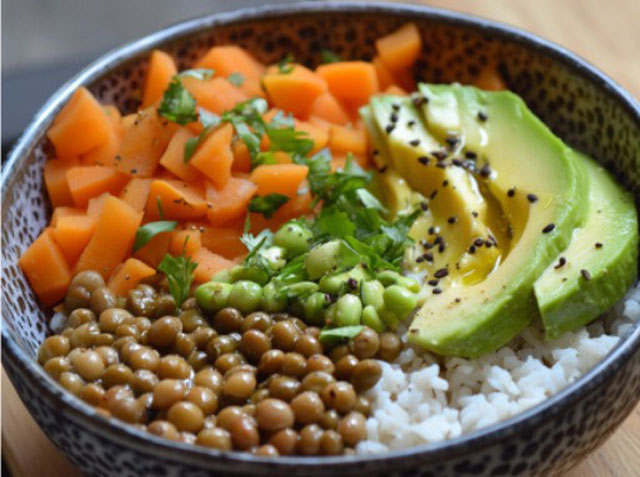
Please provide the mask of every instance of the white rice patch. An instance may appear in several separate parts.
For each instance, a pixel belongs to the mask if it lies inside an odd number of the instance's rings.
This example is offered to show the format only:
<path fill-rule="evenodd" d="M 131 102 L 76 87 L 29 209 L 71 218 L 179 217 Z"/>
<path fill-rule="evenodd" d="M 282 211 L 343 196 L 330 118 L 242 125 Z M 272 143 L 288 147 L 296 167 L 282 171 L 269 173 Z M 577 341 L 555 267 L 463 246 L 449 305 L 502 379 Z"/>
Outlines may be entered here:
<path fill-rule="evenodd" d="M 382 377 L 376 386 L 366 393 L 372 403 L 372 413 L 367 422 L 368 439 L 359 443 L 355 451 L 362 454 L 372 454 L 450 439 L 511 417 L 535 405 L 574 382 L 607 355 L 640 317 L 640 283 L 632 288 L 614 309 L 595 322 L 574 332 L 568 333 L 553 341 L 546 341 L 540 327 L 530 326 L 508 345 L 493 353 L 477 359 L 466 359 L 455 357 L 441 358 L 429 353 L 418 353 L 407 347 L 393 364 L 382 362 Z"/>

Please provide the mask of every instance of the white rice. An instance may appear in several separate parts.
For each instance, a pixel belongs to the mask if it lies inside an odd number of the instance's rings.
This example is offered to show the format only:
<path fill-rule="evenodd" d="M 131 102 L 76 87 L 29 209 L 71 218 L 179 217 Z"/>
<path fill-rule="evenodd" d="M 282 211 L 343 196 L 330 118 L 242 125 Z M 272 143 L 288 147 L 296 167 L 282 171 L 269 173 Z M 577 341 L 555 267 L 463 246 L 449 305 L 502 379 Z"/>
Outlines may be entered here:
<path fill-rule="evenodd" d="M 368 439 L 359 443 L 355 451 L 362 454 L 376 453 L 450 439 L 508 418 L 537 404 L 575 381 L 609 353 L 623 335 L 630 331 L 634 322 L 640 318 L 640 284 L 631 289 L 615 308 L 594 323 L 552 341 L 545 341 L 539 325 L 529 327 L 508 345 L 493 353 L 477 359 L 440 358 L 428 353 L 417 354 L 412 348 L 405 349 L 393 364 L 381 362 L 383 373 L 379 383 L 367 393 L 372 403 L 372 415 L 367 421 Z"/>

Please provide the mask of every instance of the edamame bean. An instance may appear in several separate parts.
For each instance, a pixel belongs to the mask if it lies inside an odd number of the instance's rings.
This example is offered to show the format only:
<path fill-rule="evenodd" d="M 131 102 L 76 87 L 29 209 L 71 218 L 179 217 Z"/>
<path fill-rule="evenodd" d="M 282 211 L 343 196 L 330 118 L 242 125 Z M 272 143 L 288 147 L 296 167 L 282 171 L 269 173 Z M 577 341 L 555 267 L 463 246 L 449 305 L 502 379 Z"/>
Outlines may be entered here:
<path fill-rule="evenodd" d="M 324 316 L 325 323 L 327 326 L 332 325 L 330 326 L 335 326 L 336 324 L 336 320 L 337 304 L 333 302 L 326 310 Z"/>
<path fill-rule="evenodd" d="M 228 304 L 243 313 L 248 313 L 257 309 L 261 302 L 262 296 L 262 288 L 256 283 L 246 280 L 241 280 L 233 284 L 229 295 Z"/>
<path fill-rule="evenodd" d="M 415 279 L 411 277 L 407 277 L 401 275 L 397 281 L 397 285 L 401 286 L 414 293 L 420 292 L 420 286 L 419 282 Z"/>
<path fill-rule="evenodd" d="M 345 292 L 351 292 L 358 293 L 360 288 L 360 284 L 370 278 L 368 274 L 359 265 L 350 270 L 333 276 L 324 276 L 319 283 L 321 292 L 322 291 L 333 294 L 341 294 Z"/>
<path fill-rule="evenodd" d="M 399 327 L 400 321 L 394 313 L 387 309 L 383 309 L 379 314 L 380 318 L 384 321 L 388 328 L 394 331 Z"/>
<path fill-rule="evenodd" d="M 403 319 L 417 306 L 417 298 L 415 294 L 400 285 L 391 285 L 385 289 L 383 296 L 386 309 L 396 314 L 398 318 Z"/>
<path fill-rule="evenodd" d="M 212 282 L 231 283 L 232 279 L 230 271 L 227 269 L 225 269 L 218 272 L 212 277 L 210 281 Z"/>
<path fill-rule="evenodd" d="M 386 287 L 397 283 L 398 279 L 402 276 L 400 274 L 394 271 L 390 270 L 385 270 L 377 273 L 376 278 Z"/>
<path fill-rule="evenodd" d="M 306 320 L 310 323 L 320 325 L 324 325 L 324 318 L 323 314 L 324 308 L 328 303 L 326 294 L 319 292 L 315 292 L 307 297 L 304 304 L 304 308 Z"/>
<path fill-rule="evenodd" d="M 311 231 L 305 227 L 295 222 L 290 222 L 284 225 L 273 235 L 273 244 L 282 247 L 286 249 L 288 258 L 293 258 L 308 251 L 310 247 L 310 243 L 312 239 L 313 235 Z"/>
<path fill-rule="evenodd" d="M 288 286 L 286 289 L 288 297 L 297 297 L 304 296 L 308 295 L 317 291 L 319 287 L 317 283 L 309 281 L 303 281 Z"/>
<path fill-rule="evenodd" d="M 310 250 L 305 259 L 305 268 L 310 279 L 314 280 L 319 278 L 335 269 L 339 261 L 339 255 L 341 244 L 339 240 L 334 240 L 321 245 L 319 245 Z"/>
<path fill-rule="evenodd" d="M 376 309 L 373 305 L 368 305 L 363 308 L 362 314 L 362 324 L 371 328 L 375 331 L 379 333 L 383 332 L 386 328 L 384 321 L 380 317 Z"/>
<path fill-rule="evenodd" d="M 338 327 L 359 325 L 360 323 L 362 311 L 362 304 L 360 300 L 356 295 L 350 294 L 346 294 L 340 297 L 336 303 L 336 323 Z"/>
<path fill-rule="evenodd" d="M 362 301 L 365 306 L 373 306 L 377 310 L 381 310 L 384 306 L 384 298 L 383 300 L 384 287 L 377 279 L 372 281 L 364 282 L 361 288 L 361 297 Z"/>
<path fill-rule="evenodd" d="M 234 267 L 230 270 L 230 274 L 233 282 L 242 281 L 249 281 L 254 282 L 260 285 L 265 285 L 269 281 L 269 277 L 267 273 L 263 270 L 256 267 L 247 266 L 243 265 L 239 265 Z"/>
<path fill-rule="evenodd" d="M 209 282 L 199 286 L 195 292 L 196 301 L 201 308 L 208 311 L 217 311 L 227 306 L 232 285 L 228 283 L 218 282 Z"/>
<path fill-rule="evenodd" d="M 262 300 L 262 307 L 263 311 L 269 312 L 273 313 L 281 311 L 286 307 L 287 301 L 286 296 L 281 295 L 276 292 L 276 287 L 273 282 L 269 282 L 263 289 Z"/>

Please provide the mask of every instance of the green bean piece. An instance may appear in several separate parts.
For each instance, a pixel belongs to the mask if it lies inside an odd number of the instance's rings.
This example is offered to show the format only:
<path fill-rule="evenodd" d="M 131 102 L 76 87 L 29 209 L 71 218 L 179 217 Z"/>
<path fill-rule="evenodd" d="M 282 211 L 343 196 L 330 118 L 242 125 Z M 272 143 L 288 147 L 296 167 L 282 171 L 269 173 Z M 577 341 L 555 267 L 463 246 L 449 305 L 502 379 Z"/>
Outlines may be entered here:
<path fill-rule="evenodd" d="M 261 306 L 263 311 L 274 313 L 279 312 L 285 309 L 287 302 L 286 296 L 277 293 L 275 284 L 273 282 L 269 282 L 268 284 L 263 287 L 262 300 L 262 304 Z"/>
<path fill-rule="evenodd" d="M 383 285 L 377 280 L 371 280 L 363 283 L 361 287 L 361 297 L 363 305 L 367 306 L 371 305 L 378 311 L 383 309 L 384 305 L 384 301 L 383 294 L 385 289 Z"/>
<path fill-rule="evenodd" d="M 290 222 L 283 225 L 273 236 L 273 244 L 286 249 L 288 259 L 290 259 L 309 251 L 311 241 L 313 237 L 312 232 L 307 228 L 295 222 Z"/>
<path fill-rule="evenodd" d="M 345 294 L 338 299 L 336 303 L 336 323 L 338 327 L 359 325 L 360 323 L 362 311 L 362 304 L 360 300 L 356 295 L 350 294 Z"/>
<path fill-rule="evenodd" d="M 305 259 L 305 268 L 310 279 L 315 280 L 336 269 L 339 262 L 339 256 L 341 245 L 340 241 L 334 240 L 321 245 L 319 245 L 310 250 Z"/>
<path fill-rule="evenodd" d="M 372 305 L 368 305 L 363 308 L 362 314 L 362 324 L 371 328 L 375 331 L 379 333 L 385 331 L 386 327 L 385 323 L 380 317 L 376 308 Z"/>
<path fill-rule="evenodd" d="M 417 306 L 417 298 L 415 294 L 400 285 L 391 285 L 385 289 L 383 296 L 386 309 L 394 313 L 398 318 L 403 319 Z"/>
<path fill-rule="evenodd" d="M 325 293 L 315 292 L 308 296 L 304 303 L 305 319 L 310 323 L 316 325 L 324 325 L 324 307 L 328 305 L 329 301 L 327 296 Z"/>
<path fill-rule="evenodd" d="M 199 286 L 195 291 L 195 297 L 198 304 L 201 308 L 207 311 L 217 311 L 227 306 L 232 285 L 228 283 L 210 281 Z"/>
<path fill-rule="evenodd" d="M 249 313 L 256 310 L 260 305 L 262 298 L 262 287 L 258 284 L 254 282 L 246 280 L 240 280 L 233 284 L 228 300 L 229 306 L 233 307 L 244 313 Z"/>

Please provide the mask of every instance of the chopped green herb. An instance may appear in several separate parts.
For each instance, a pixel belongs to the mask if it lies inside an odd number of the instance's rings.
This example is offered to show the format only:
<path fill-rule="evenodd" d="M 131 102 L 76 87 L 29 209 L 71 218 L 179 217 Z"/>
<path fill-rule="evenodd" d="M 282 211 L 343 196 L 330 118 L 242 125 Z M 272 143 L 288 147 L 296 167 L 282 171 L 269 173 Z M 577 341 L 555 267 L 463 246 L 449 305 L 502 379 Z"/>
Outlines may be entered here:
<path fill-rule="evenodd" d="M 199 116 L 201 124 L 203 125 L 203 129 L 198 136 L 187 139 L 184 146 L 184 153 L 183 162 L 186 163 L 191 159 L 197 148 L 214 128 L 221 123 L 221 118 L 217 115 L 208 111 L 203 108 L 199 108 Z"/>
<path fill-rule="evenodd" d="M 249 203 L 248 209 L 252 212 L 262 214 L 267 219 L 271 218 L 281 206 L 288 202 L 289 198 L 285 195 L 274 193 L 263 196 L 257 196 L 252 198 Z"/>
<path fill-rule="evenodd" d="M 177 76 L 181 78 L 188 77 L 195 78 L 201 80 L 207 80 L 211 78 L 214 74 L 214 70 L 205 68 L 199 68 L 197 69 L 190 69 L 180 72 Z"/>
<path fill-rule="evenodd" d="M 178 309 L 188 297 L 193 279 L 193 274 L 198 264 L 194 262 L 184 254 L 176 257 L 166 253 L 157 269 L 163 272 L 167 278 L 170 293 L 173 297 Z"/>
<path fill-rule="evenodd" d="M 287 53 L 280 61 L 278 64 L 279 72 L 283 74 L 287 74 L 292 72 L 294 68 L 292 64 L 295 60 L 292 54 L 291 53 Z"/>
<path fill-rule="evenodd" d="M 240 86 L 244 83 L 245 79 L 244 75 L 240 73 L 233 73 L 227 77 L 227 80 L 231 83 L 236 86 Z"/>
<path fill-rule="evenodd" d="M 164 118 L 181 125 L 183 125 L 197 120 L 196 105 L 196 101 L 189 91 L 182 85 L 179 78 L 175 76 L 164 93 L 162 102 L 157 112 Z"/>
<path fill-rule="evenodd" d="M 338 62 L 342 61 L 340 57 L 336 54 L 330 50 L 326 49 L 322 49 L 320 52 L 322 63 L 326 63 L 324 64 Z"/>
<path fill-rule="evenodd" d="M 199 107 L 198 109 L 200 122 L 204 128 L 216 127 L 220 124 L 221 120 L 220 116 L 205 109 L 206 108 Z"/>
<path fill-rule="evenodd" d="M 356 337 L 365 327 L 361 325 L 356 325 L 354 326 L 347 326 L 336 328 L 324 329 L 320 332 L 319 337 L 320 342 L 324 344 L 330 344 L 332 343 L 350 340 Z"/>
<path fill-rule="evenodd" d="M 172 231 L 177 227 L 178 223 L 177 221 L 157 221 L 148 223 L 138 228 L 136 232 L 133 248 L 134 253 L 145 245 L 155 236 L 160 233 Z"/>

